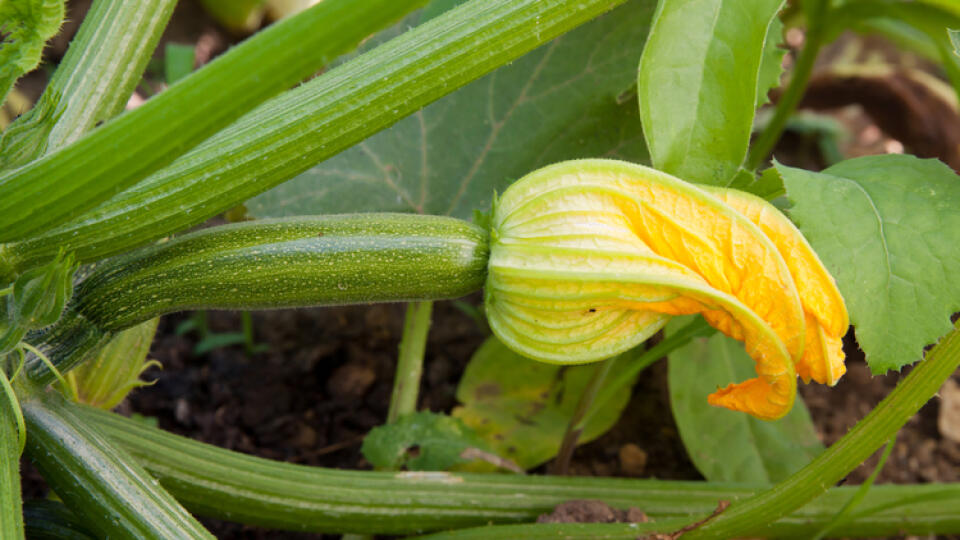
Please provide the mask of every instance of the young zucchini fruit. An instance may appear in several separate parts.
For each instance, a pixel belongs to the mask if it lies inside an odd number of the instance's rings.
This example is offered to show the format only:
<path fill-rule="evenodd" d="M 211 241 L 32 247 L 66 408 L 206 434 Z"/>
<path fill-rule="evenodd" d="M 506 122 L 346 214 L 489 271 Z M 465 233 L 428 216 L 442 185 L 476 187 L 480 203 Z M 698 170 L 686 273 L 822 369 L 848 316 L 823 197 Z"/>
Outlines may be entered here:
<path fill-rule="evenodd" d="M 205 229 L 98 264 L 78 285 L 68 310 L 57 324 L 41 334 L 30 336 L 62 372 L 70 369 L 98 348 L 114 333 L 163 314 L 186 309 L 261 309 L 454 298 L 480 289 L 485 279 L 488 248 L 486 231 L 469 223 L 448 217 L 398 214 L 357 214 L 262 220 Z M 28 365 L 28 373 L 37 382 L 50 382 L 52 374 L 36 360 Z"/>

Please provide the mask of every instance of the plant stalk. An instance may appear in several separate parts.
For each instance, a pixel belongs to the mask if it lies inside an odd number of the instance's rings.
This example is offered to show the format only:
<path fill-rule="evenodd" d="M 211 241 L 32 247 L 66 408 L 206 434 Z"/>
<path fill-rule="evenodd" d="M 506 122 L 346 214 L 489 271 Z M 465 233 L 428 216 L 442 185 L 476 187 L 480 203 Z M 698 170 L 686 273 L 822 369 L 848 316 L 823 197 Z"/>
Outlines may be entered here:
<path fill-rule="evenodd" d="M 76 254 L 78 261 L 86 263 L 115 254 L 202 222 L 298 174 L 392 124 L 424 106 L 563 33 L 619 5 L 625 0 L 479 0 L 465 3 L 352 60 L 276 98 L 272 99 L 153 175 L 85 215 L 34 238 L 0 246 L 0 279 L 54 257 L 58 246 Z"/>
<path fill-rule="evenodd" d="M 394 386 L 388 413 L 387 423 L 394 423 L 402 416 L 416 412 L 427 337 L 431 323 L 432 301 L 410 302 L 407 307 L 404 326 L 399 351 Z"/>
<path fill-rule="evenodd" d="M 659 524 L 678 517 L 685 523 L 711 512 L 720 500 L 735 501 L 749 498 L 759 488 L 741 485 L 700 482 L 636 479 L 464 473 L 402 473 L 327 469 L 272 461 L 222 449 L 159 430 L 115 414 L 83 406 L 73 406 L 77 414 L 103 432 L 132 455 L 187 507 L 202 515 L 279 529 L 336 533 L 382 534 L 409 534 L 491 524 L 530 522 L 564 502 L 576 499 L 600 499 L 617 508 L 639 507 Z M 839 536 L 880 536 L 905 534 L 954 533 L 960 531 L 960 515 L 955 511 L 960 498 L 960 484 L 875 485 L 860 504 L 860 510 L 833 530 Z M 823 496 L 777 520 L 763 534 L 808 538 L 833 520 L 839 508 L 857 491 L 856 487 L 830 488 Z M 621 524 L 622 537 L 636 538 L 638 531 L 630 524 Z M 497 535 L 492 527 L 485 538 L 526 538 L 522 535 Z M 678 528 L 664 526 L 666 533 Z"/>
<path fill-rule="evenodd" d="M 45 153 L 50 153 L 75 141 L 88 131 L 122 112 L 141 77 L 176 4 L 176 0 L 152 0 L 133 2 L 118 0 L 102 0 L 93 3 L 63 59 L 41 98 L 41 104 L 50 99 L 57 111 L 56 118 L 46 138 Z"/>
<path fill-rule="evenodd" d="M 770 154 L 781 136 L 789 119 L 794 113 L 802 98 L 810 78 L 820 49 L 824 43 L 824 33 L 823 22 L 829 10 L 831 0 L 809 0 L 808 20 L 804 47 L 799 54 L 788 85 L 776 105 L 773 117 L 751 146 L 746 165 L 747 170 L 755 170 L 760 167 Z"/>
<path fill-rule="evenodd" d="M 0 242 L 22 239 L 46 230 L 86 211 L 155 171 L 267 99 L 306 78 L 374 32 L 424 4 L 425 0 L 327 0 L 309 9 L 271 25 L 134 110 L 111 121 L 76 142 L 0 177 Z"/>
<path fill-rule="evenodd" d="M 734 502 L 730 507 L 700 527 L 688 533 L 684 538 L 728 538 L 748 536 L 756 533 L 764 534 L 764 525 L 773 522 L 809 502 L 858 466 L 896 433 L 939 389 L 947 378 L 960 366 L 960 328 L 955 326 L 899 384 L 885 399 L 843 437 L 805 467 L 774 487 L 746 500 Z"/>
<path fill-rule="evenodd" d="M 77 414 L 77 409 L 56 392 L 23 388 L 22 406 L 28 429 L 27 448 L 29 455 L 51 487 L 70 509 L 79 515 L 90 529 L 102 538 L 148 538 L 209 539 L 214 538 L 144 470 L 125 452 L 119 449 L 96 428 Z"/>
<path fill-rule="evenodd" d="M 4 371 L 0 367 L 0 395 L 0 422 L 0 538 L 19 539 L 24 537 L 20 476 L 20 457 L 23 450 L 22 441 L 25 436 L 23 420 L 16 397 Z"/>

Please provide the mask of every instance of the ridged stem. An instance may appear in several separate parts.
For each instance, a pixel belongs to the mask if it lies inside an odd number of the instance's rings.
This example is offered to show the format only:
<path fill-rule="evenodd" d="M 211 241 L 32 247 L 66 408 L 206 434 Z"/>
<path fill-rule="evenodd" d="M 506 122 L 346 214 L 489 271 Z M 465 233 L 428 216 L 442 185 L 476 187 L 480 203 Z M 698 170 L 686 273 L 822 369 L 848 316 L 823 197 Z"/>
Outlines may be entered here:
<path fill-rule="evenodd" d="M 143 0 L 136 2 L 120 0 L 98 0 L 92 4 L 68 49 L 67 53 L 44 92 L 41 102 L 51 98 L 57 109 L 56 120 L 46 139 L 46 154 L 73 142 L 100 123 L 122 112 L 131 94 L 138 83 L 176 4 L 176 0 Z"/>
<path fill-rule="evenodd" d="M 23 427 L 23 418 L 19 413 L 16 399 L 3 368 L 0 366 L 0 382 L 3 386 L 0 390 L 0 437 L 0 539 L 18 539 L 24 537 L 20 477 L 20 456 L 23 449 L 20 444 L 25 434 L 20 431 Z"/>
<path fill-rule="evenodd" d="M 77 409 L 56 392 L 33 391 L 23 392 L 22 406 L 28 429 L 28 454 L 51 487 L 70 509 L 74 511 L 90 529 L 102 538 L 149 538 L 206 539 L 214 538 L 129 455 L 118 448 L 77 413 Z"/>
<path fill-rule="evenodd" d="M 54 256 L 58 246 L 75 253 L 80 262 L 89 262 L 193 226 L 282 182 L 392 124 L 420 108 L 559 35 L 619 5 L 625 0 L 475 0 L 457 7 L 356 58 L 268 102 L 143 181 L 82 217 L 37 237 L 0 249 L 0 256 L 10 268 L 23 269 Z"/>
<path fill-rule="evenodd" d="M 493 474 L 390 472 L 352 471 L 303 466 L 258 458 L 200 443 L 110 413 L 78 405 L 76 412 L 129 452 L 187 507 L 202 515 L 280 529 L 334 533 L 407 534 L 499 523 L 529 522 L 564 502 L 576 499 L 598 499 L 618 508 L 638 507 L 670 532 L 695 517 L 709 514 L 720 500 L 735 501 L 749 498 L 758 488 L 718 483 L 607 478 Z M 883 485 L 872 488 L 853 515 L 833 532 L 839 535 L 881 536 L 907 533 L 960 532 L 960 515 L 955 511 L 960 497 L 960 483 L 901 486 Z M 829 489 L 823 496 L 776 522 L 763 533 L 807 538 L 835 518 L 836 512 L 856 491 L 855 486 Z M 638 529 L 619 524 L 621 532 L 638 536 Z M 486 538 L 526 538 L 522 535 L 497 536 L 492 528 Z"/>
<path fill-rule="evenodd" d="M 0 241 L 17 240 L 44 231 L 91 208 L 153 172 L 265 100 L 307 77 L 372 33 L 423 4 L 426 0 L 326 0 L 316 6 L 268 27 L 129 113 L 121 115 L 76 142 L 0 177 Z"/>

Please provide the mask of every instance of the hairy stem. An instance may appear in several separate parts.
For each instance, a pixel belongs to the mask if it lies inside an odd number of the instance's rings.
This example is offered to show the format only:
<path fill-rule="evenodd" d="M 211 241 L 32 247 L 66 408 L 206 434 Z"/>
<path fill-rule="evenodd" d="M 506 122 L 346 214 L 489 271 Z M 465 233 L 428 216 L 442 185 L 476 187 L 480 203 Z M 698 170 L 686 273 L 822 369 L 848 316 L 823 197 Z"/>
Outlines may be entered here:
<path fill-rule="evenodd" d="M 50 98 L 57 110 L 56 119 L 46 139 L 45 154 L 72 143 L 97 125 L 122 112 L 129 98 L 140 79 L 176 4 L 176 0 L 154 0 L 134 2 L 119 0 L 102 0 L 93 3 L 62 61 L 44 92 L 41 103 Z"/>
<path fill-rule="evenodd" d="M 271 25 L 136 109 L 113 120 L 76 142 L 0 177 L 0 241 L 18 240 L 46 230 L 91 208 L 161 167 L 265 100 L 307 77 L 375 31 L 423 4 L 425 0 L 327 0 L 310 9 Z"/>
<path fill-rule="evenodd" d="M 77 409 L 57 393 L 31 389 L 22 393 L 22 406 L 28 429 L 27 452 L 51 487 L 67 506 L 83 518 L 86 525 L 101 538 L 214 538 L 125 452 L 119 449 L 87 421 L 77 415 Z"/>
<path fill-rule="evenodd" d="M 685 523 L 711 512 L 720 500 L 733 501 L 747 499 L 757 491 L 756 487 L 716 483 L 607 478 L 455 473 L 405 473 L 335 470 L 278 462 L 241 454 L 177 436 L 118 415 L 83 406 L 76 406 L 77 413 L 128 451 L 186 506 L 198 514 L 279 529 L 334 533 L 407 534 L 499 523 L 529 522 L 564 502 L 576 499 L 598 499 L 618 508 L 639 507 L 660 524 L 675 517 Z M 960 483 L 901 486 L 883 485 L 872 488 L 859 506 L 860 510 L 833 531 L 836 535 L 863 536 L 960 532 L 960 516 L 955 509 L 960 497 Z M 856 491 L 855 487 L 830 488 L 823 496 L 771 524 L 763 534 L 784 536 L 809 537 L 833 519 L 837 511 Z M 621 538 L 636 538 L 638 530 L 631 524 L 621 524 Z M 519 534 L 498 535 L 490 528 L 488 538 L 526 538 Z"/>
<path fill-rule="evenodd" d="M 120 252 L 200 223 L 294 176 L 392 124 L 424 106 L 563 33 L 619 5 L 625 0 L 476 0 L 457 7 L 259 107 L 168 166 L 80 218 L 37 237 L 0 247 L 0 285 L 5 273 L 21 270 L 53 257 L 59 245 L 76 254 L 78 261 L 89 262 Z"/>

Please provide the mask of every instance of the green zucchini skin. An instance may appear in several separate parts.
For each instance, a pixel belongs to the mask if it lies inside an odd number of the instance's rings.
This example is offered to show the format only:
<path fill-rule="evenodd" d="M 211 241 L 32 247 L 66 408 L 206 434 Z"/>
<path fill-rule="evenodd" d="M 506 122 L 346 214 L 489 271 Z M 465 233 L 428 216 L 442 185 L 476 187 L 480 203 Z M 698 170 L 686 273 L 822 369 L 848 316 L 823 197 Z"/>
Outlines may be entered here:
<path fill-rule="evenodd" d="M 27 453 L 54 491 L 94 535 L 101 538 L 213 539 L 210 534 L 126 452 L 114 446 L 113 442 L 76 412 L 76 406 L 68 402 L 57 392 L 32 391 L 23 397 L 21 404 L 28 431 Z"/>
<path fill-rule="evenodd" d="M 37 343 L 63 373 L 89 356 L 114 333 L 163 314 L 189 309 L 262 309 L 455 298 L 480 289 L 485 281 L 489 249 L 487 231 L 467 222 L 447 217 L 404 214 L 354 214 L 299 217 L 252 221 L 201 230 L 100 263 L 77 287 L 67 311 L 53 327 L 27 337 L 30 342 Z M 54 377 L 42 363 L 33 358 L 27 365 L 27 374 L 38 383 L 48 383 Z"/>
<path fill-rule="evenodd" d="M 253 221 L 203 230 L 105 262 L 78 287 L 76 309 L 101 328 L 114 332 L 171 311 L 202 308 L 231 309 L 256 309 L 453 298 L 481 289 L 485 276 L 488 251 L 485 231 L 466 222 L 452 218 L 403 214 L 356 214 Z"/>

